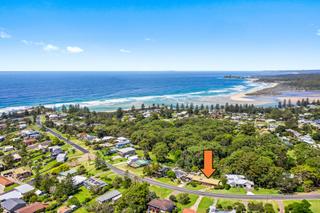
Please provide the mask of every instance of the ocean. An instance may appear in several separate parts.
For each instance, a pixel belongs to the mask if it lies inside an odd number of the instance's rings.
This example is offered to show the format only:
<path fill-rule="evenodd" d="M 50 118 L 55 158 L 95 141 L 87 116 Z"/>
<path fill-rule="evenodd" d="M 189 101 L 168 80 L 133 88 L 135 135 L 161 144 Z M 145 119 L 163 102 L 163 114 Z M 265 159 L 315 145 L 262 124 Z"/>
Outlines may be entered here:
<path fill-rule="evenodd" d="M 247 76 L 257 74 L 252 72 L 176 72 L 172 71 L 164 72 L 87 72 L 0 72 L 0 112 L 26 108 L 32 106 L 42 105 L 59 107 L 63 104 L 72 104 L 77 103 L 81 105 L 97 111 L 105 111 L 114 110 L 120 107 L 125 108 L 129 108 L 133 105 L 140 106 L 143 102 L 146 106 L 154 104 L 162 104 L 191 103 L 198 104 L 200 99 L 211 96 L 223 96 L 250 90 L 258 85 L 245 79 L 224 79 L 225 75 Z"/>

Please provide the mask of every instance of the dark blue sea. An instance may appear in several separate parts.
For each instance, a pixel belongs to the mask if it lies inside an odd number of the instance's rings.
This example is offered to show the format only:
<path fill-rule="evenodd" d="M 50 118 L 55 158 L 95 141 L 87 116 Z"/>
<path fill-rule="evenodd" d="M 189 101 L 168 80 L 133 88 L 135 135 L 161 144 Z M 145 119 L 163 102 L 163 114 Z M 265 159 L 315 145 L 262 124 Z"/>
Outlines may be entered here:
<path fill-rule="evenodd" d="M 0 72 L 0 110 L 5 111 L 39 105 L 60 106 L 63 104 L 78 103 L 82 105 L 98 111 L 107 110 L 113 110 L 119 107 L 128 108 L 134 105 L 138 106 L 145 102 L 146 105 L 157 104 L 174 104 L 178 102 L 191 103 L 199 103 L 207 97 L 218 96 L 222 96 L 252 89 L 258 85 L 245 79 L 224 79 L 225 75 L 249 76 L 255 74 L 251 72 L 144 72 L 87 72 Z"/>

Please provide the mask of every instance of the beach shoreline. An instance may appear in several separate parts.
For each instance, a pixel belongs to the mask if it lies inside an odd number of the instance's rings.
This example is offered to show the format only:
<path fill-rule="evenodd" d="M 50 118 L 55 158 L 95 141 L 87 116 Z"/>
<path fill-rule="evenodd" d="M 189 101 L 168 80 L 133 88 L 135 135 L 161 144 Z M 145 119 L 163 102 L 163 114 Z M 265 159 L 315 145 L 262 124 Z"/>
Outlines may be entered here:
<path fill-rule="evenodd" d="M 64 105 L 78 104 L 83 107 L 88 107 L 90 110 L 103 112 L 110 112 L 115 111 L 119 106 L 123 109 L 130 109 L 133 104 L 137 109 L 144 103 L 146 106 L 151 105 L 149 100 L 156 100 L 160 104 L 165 104 L 167 105 L 179 103 L 199 105 L 204 104 L 204 105 L 227 104 L 225 103 L 234 104 L 251 104 L 261 106 L 267 106 L 276 105 L 279 101 L 283 101 L 284 99 L 289 100 L 289 98 L 294 105 L 298 100 L 307 99 L 307 98 L 311 101 L 320 99 L 320 91 L 312 92 L 312 95 L 308 94 L 304 91 L 296 91 L 296 94 L 290 95 L 283 94 L 284 91 L 278 90 L 281 86 L 279 83 L 272 83 L 258 82 L 259 79 L 255 78 L 248 78 L 246 84 L 251 86 L 251 88 L 241 89 L 239 91 L 228 94 L 218 94 L 214 95 L 189 97 L 185 94 L 178 94 L 159 96 L 153 96 L 131 97 L 106 100 L 98 100 L 78 102 L 47 104 L 41 105 L 49 108 L 60 107 Z M 16 111 L 23 111 L 40 105 L 33 105 L 35 106 L 23 106 L 0 108 L 0 113 L 6 113 Z M 264 91 L 272 91 L 276 90 L 278 94 L 276 96 L 272 93 L 267 93 Z M 180 99 L 180 96 L 186 96 L 186 97 Z"/>

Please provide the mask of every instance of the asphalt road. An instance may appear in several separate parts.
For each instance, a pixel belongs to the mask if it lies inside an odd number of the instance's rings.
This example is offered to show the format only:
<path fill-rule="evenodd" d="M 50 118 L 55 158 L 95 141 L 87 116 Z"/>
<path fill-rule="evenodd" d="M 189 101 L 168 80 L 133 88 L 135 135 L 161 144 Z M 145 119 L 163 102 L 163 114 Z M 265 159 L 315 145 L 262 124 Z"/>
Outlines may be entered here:
<path fill-rule="evenodd" d="M 209 192 L 205 192 L 196 190 L 192 190 L 156 181 L 150 178 L 142 178 L 138 176 L 131 173 L 127 173 L 127 172 L 115 167 L 107 162 L 108 167 L 115 173 L 122 176 L 128 175 L 133 179 L 149 183 L 149 184 L 172 190 L 181 192 L 191 194 L 199 195 L 208 197 L 228 199 L 251 200 L 300 200 L 307 199 L 309 200 L 320 199 L 320 194 L 316 193 L 312 193 L 295 195 L 249 195 L 227 194 L 222 194 Z M 44 127 L 47 131 L 64 141 L 85 154 L 90 152 L 87 149 L 82 147 L 50 129 L 51 128 Z M 38 116 L 37 121 L 38 126 L 42 127 L 40 118 Z"/>

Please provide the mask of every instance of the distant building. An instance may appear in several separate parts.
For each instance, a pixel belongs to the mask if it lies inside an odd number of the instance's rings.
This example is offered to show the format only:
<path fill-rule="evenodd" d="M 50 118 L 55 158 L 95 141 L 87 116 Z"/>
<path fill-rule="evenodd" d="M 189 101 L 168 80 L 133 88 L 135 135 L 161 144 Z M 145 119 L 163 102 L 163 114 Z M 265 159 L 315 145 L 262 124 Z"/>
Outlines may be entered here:
<path fill-rule="evenodd" d="M 96 199 L 100 204 L 105 202 L 109 202 L 111 201 L 113 202 L 117 200 L 121 197 L 121 193 L 119 191 L 115 190 L 111 191 L 110 191 L 100 196 Z"/>
<path fill-rule="evenodd" d="M 175 206 L 173 202 L 169 200 L 165 199 L 161 200 L 162 199 L 153 199 L 148 203 L 148 207 L 147 212 L 150 213 L 157 213 L 161 212 L 166 213 L 172 213 L 175 208 Z"/>
<path fill-rule="evenodd" d="M 5 140 L 5 136 L 0 136 L 0 142 L 1 142 Z"/>

